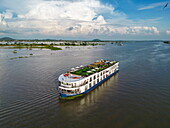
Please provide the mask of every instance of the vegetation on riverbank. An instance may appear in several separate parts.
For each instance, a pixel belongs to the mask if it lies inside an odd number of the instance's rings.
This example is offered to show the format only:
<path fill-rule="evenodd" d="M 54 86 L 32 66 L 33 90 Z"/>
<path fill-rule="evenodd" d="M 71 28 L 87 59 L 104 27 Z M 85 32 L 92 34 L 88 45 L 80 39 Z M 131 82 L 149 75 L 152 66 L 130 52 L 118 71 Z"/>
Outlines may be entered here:
<path fill-rule="evenodd" d="M 19 43 L 26 42 L 31 43 L 29 42 L 33 43 L 37 43 L 41 42 L 46 43 L 47 42 L 54 43 L 59 42 L 72 44 L 76 44 L 79 43 L 77 44 L 83 43 L 81 44 L 85 43 L 87 44 L 91 43 L 89 44 L 94 43 L 95 44 L 99 42 L 111 42 L 113 41 L 105 40 L 96 39 L 90 40 L 65 40 L 59 39 L 61 40 L 53 39 L 14 39 L 10 37 L 2 37 L 4 38 L 0 38 L 0 42 L 18 42 Z M 115 42 L 114 40 L 113 42 Z"/>
<path fill-rule="evenodd" d="M 25 43 L 27 44 L 23 43 L 17 43 L 11 44 L 7 43 L 9 44 L 0 44 L 0 48 L 7 49 L 30 49 L 28 50 L 37 49 L 43 49 L 58 50 L 63 50 L 61 48 L 57 47 L 54 46 L 56 45 L 53 45 L 49 44 L 51 45 L 47 44 L 29 44 Z"/>
<path fill-rule="evenodd" d="M 35 42 L 37 43 L 33 42 L 24 42 L 12 41 L 8 41 L 6 42 L 0 43 L 0 48 L 11 49 L 29 49 L 29 50 L 37 48 L 35 49 L 43 49 L 58 50 L 63 50 L 60 48 L 56 46 L 89 46 L 104 45 L 104 44 L 92 42 L 83 42 L 85 41 L 81 42 Z"/>

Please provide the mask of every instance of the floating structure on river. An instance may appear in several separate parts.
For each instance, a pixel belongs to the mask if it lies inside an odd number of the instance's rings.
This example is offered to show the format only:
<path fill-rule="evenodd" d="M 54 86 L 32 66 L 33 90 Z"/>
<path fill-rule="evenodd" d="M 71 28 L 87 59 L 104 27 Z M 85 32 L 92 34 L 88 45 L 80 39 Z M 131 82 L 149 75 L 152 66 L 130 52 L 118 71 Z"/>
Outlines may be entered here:
<path fill-rule="evenodd" d="M 80 67 L 71 68 L 71 70 L 65 73 L 60 75 L 58 79 L 59 80 L 59 84 L 58 88 L 61 100 L 62 99 L 73 99 L 76 97 L 81 96 L 89 92 L 95 88 L 115 74 L 119 71 L 119 63 L 118 61 L 114 61 L 102 60 L 102 59 L 100 60 L 95 62 L 89 65 L 85 66 L 81 65 Z"/>

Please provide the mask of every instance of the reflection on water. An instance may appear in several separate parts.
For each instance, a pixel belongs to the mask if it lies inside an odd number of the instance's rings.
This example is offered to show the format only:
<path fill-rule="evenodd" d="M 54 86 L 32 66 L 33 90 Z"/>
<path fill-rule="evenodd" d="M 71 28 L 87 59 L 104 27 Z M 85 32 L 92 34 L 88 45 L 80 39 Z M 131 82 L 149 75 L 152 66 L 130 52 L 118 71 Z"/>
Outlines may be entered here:
<path fill-rule="evenodd" d="M 79 97 L 75 100 L 66 101 L 62 101 L 61 99 L 60 103 L 61 101 L 60 107 L 64 109 L 65 110 L 63 111 L 68 110 L 68 112 L 72 110 L 73 109 L 74 109 L 78 112 L 81 112 L 89 110 L 91 110 L 87 108 L 89 107 L 93 107 L 95 104 L 96 103 L 101 101 L 99 100 L 103 100 L 108 98 L 107 97 L 110 92 L 111 89 L 112 91 L 115 87 L 113 86 L 116 86 L 116 83 L 118 79 L 118 73 L 116 74 L 109 79 L 93 90 L 87 94 L 83 95 L 85 96 Z M 75 102 L 76 102 L 76 104 L 65 106 L 68 108 L 65 108 L 61 105 L 64 105 L 61 103 L 66 102 L 68 103 L 66 104 L 71 104 Z"/>
<path fill-rule="evenodd" d="M 143 42 L 139 43 L 135 42 L 127 42 L 121 47 L 107 42 L 105 46 L 74 47 L 60 51 L 40 50 L 20 50 L 15 54 L 9 49 L 0 49 L 0 128 L 68 128 L 72 127 L 77 128 L 97 128 L 109 127 L 122 128 L 141 128 L 145 127 L 164 128 L 169 128 L 170 86 L 170 81 L 168 76 L 170 76 L 170 45 L 159 42 Z M 120 61 L 120 72 L 86 95 L 70 101 L 59 101 L 57 89 L 58 84 L 57 79 L 60 74 L 74 67 L 81 65 L 86 65 L 99 59 L 117 60 Z M 33 53 L 33 57 L 10 60 L 10 58 L 20 56 L 26 56 Z"/>

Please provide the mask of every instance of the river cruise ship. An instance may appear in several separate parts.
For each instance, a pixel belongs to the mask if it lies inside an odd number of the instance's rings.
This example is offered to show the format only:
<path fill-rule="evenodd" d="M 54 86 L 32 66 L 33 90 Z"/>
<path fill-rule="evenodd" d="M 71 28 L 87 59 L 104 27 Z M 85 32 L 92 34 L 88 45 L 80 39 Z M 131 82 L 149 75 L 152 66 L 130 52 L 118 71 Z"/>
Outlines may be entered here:
<path fill-rule="evenodd" d="M 101 59 L 89 65 L 85 66 L 82 65 L 78 67 L 73 68 L 69 71 L 65 73 L 60 75 L 58 79 L 59 80 L 59 84 L 58 88 L 61 100 L 62 99 L 73 99 L 76 97 L 81 96 L 89 92 L 95 88 L 115 74 L 119 71 L 119 62 L 117 61 L 113 61 L 103 60 Z"/>

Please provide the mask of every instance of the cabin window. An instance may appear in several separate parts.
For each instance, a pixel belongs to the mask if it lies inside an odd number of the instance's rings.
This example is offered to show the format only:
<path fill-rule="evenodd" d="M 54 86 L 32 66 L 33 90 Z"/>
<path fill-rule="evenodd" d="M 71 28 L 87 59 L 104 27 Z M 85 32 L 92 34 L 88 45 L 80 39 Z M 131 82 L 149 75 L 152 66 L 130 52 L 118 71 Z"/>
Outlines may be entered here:
<path fill-rule="evenodd" d="M 92 81 L 92 77 L 90 77 L 90 83 Z"/>
<path fill-rule="evenodd" d="M 94 79 L 95 81 L 96 77 L 94 74 Z"/>
<path fill-rule="evenodd" d="M 68 85 L 68 83 L 62 82 L 62 84 L 67 85 Z"/>
<path fill-rule="evenodd" d="M 75 90 L 71 90 L 71 93 L 75 93 Z"/>
<path fill-rule="evenodd" d="M 62 93 L 65 93 L 67 91 L 64 89 L 62 89 Z"/>
<path fill-rule="evenodd" d="M 84 84 L 88 84 L 88 80 L 86 80 L 85 79 Z"/>
<path fill-rule="evenodd" d="M 86 87 L 85 85 L 85 92 L 88 88 L 87 85 Z"/>
<path fill-rule="evenodd" d="M 74 93 L 74 90 L 67 90 L 66 92 L 70 94 L 70 93 Z"/>
<path fill-rule="evenodd" d="M 89 85 L 90 89 L 91 87 L 91 82 Z"/>
<path fill-rule="evenodd" d="M 97 79 L 97 84 L 99 81 L 99 79 Z"/>
<path fill-rule="evenodd" d="M 79 89 L 77 89 L 76 88 L 75 93 L 78 93 L 79 91 Z"/>

